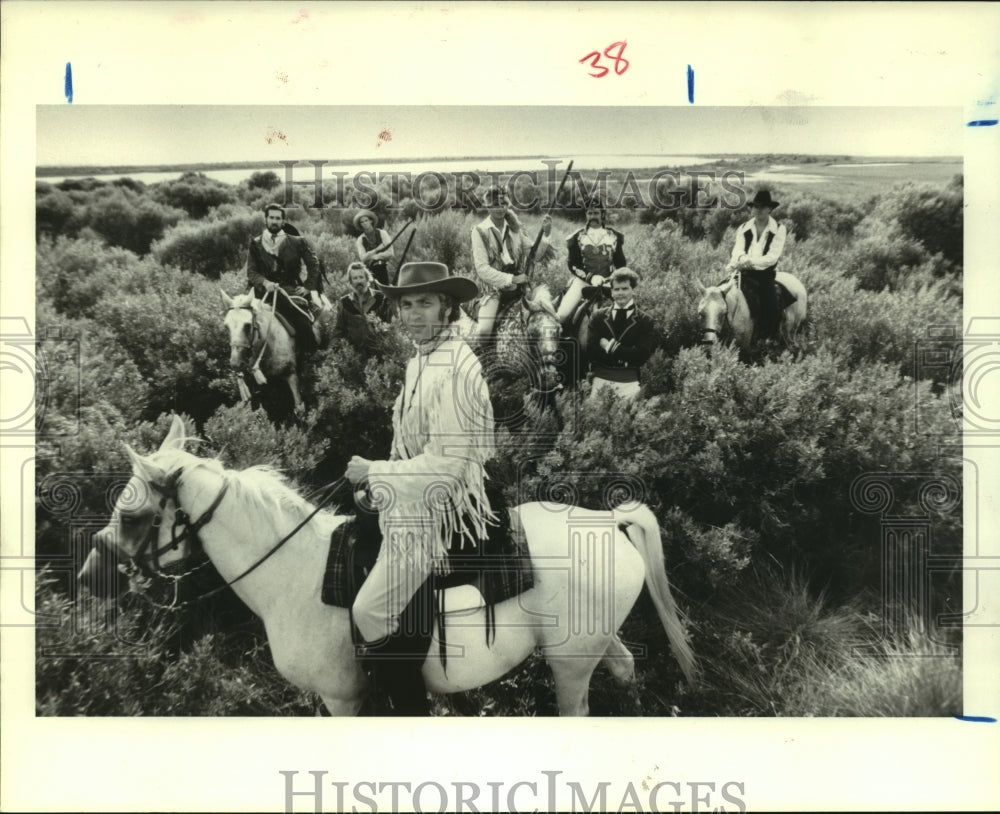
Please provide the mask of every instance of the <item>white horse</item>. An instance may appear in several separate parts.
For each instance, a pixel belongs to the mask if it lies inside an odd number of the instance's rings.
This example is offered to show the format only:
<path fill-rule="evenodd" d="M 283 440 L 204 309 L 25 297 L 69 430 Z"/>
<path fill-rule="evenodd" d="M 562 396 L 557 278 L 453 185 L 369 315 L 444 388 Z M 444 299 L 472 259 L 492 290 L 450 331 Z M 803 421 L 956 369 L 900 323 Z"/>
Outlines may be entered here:
<path fill-rule="evenodd" d="M 347 518 L 321 511 L 275 551 L 276 544 L 310 516 L 311 507 L 269 469 L 225 470 L 218 461 L 202 459 L 181 450 L 186 440 L 183 422 L 177 417 L 158 452 L 142 457 L 126 446 L 134 473 L 118 502 L 109 525 L 94 536 L 95 545 L 79 575 L 84 584 L 103 567 L 102 558 L 113 553 L 133 575 L 152 578 L 188 559 L 194 536 L 223 578 L 264 623 L 277 670 L 292 684 L 319 695 L 333 716 L 357 714 L 367 690 L 366 678 L 355 655 L 347 609 L 324 605 L 320 595 L 331 531 Z M 495 639 L 486 646 L 482 597 L 469 605 L 448 595 L 444 619 L 447 671 L 441 662 L 438 637 L 433 640 L 422 671 L 428 690 L 441 694 L 468 690 L 497 679 L 523 661 L 538 646 L 553 670 L 559 713 L 565 715 L 587 715 L 590 676 L 602 659 L 619 682 L 634 678 L 634 658 L 615 633 L 634 604 L 645 580 L 680 667 L 690 682 L 696 677 L 696 663 L 670 592 L 658 524 L 650 509 L 640 504 L 606 513 L 547 503 L 528 503 L 511 510 L 524 527 L 534 571 L 534 585 L 529 591 L 495 606 Z M 173 537 L 172 527 L 179 517 L 195 527 L 197 534 Z"/>
<path fill-rule="evenodd" d="M 725 283 L 718 286 L 707 287 L 700 283 L 702 298 L 698 305 L 698 311 L 702 321 L 702 344 L 713 344 L 718 341 L 720 334 L 727 325 L 733 339 L 740 348 L 747 352 L 753 343 L 754 323 L 748 304 L 734 276 Z M 786 345 L 793 346 L 796 334 L 807 314 L 807 292 L 801 281 L 791 274 L 778 271 L 776 275 L 776 282 L 782 284 L 795 299 L 782 313 L 779 326 L 780 335 Z"/>

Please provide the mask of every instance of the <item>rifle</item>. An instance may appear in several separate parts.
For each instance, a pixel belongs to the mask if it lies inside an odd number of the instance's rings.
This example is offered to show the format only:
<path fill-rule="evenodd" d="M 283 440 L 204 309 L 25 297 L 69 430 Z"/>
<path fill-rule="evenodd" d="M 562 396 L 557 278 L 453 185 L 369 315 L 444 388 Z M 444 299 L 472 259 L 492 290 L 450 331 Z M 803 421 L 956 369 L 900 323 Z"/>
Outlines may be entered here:
<path fill-rule="evenodd" d="M 411 219 L 406 222 L 391 240 L 386 244 L 380 244 L 370 251 L 377 252 L 384 251 L 391 247 L 406 229 L 410 225 L 415 221 Z"/>
<path fill-rule="evenodd" d="M 398 278 L 399 270 L 405 262 L 405 259 L 417 230 L 415 227 L 409 237 L 399 261 L 396 271 L 396 278 L 393 282 L 393 285 Z"/>
<path fill-rule="evenodd" d="M 528 254 L 525 259 L 522 273 L 526 276 L 530 277 L 535 259 L 544 233 L 544 225 L 540 229 Z M 568 178 L 573 166 L 573 160 L 571 160 L 554 197 L 545 214 L 550 216 L 558 201 L 559 196 Z M 523 289 L 525 284 L 522 284 L 522 293 Z"/>

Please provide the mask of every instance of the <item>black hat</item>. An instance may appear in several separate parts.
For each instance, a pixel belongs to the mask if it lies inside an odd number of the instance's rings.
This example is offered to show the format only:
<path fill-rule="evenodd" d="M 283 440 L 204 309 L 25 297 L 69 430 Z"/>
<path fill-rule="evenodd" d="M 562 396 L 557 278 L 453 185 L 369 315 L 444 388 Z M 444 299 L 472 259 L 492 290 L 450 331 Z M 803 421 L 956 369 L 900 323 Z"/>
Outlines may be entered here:
<path fill-rule="evenodd" d="M 769 190 L 758 190 L 754 198 L 748 205 L 752 207 L 766 207 L 773 209 L 780 205 L 778 201 L 772 200 Z"/>

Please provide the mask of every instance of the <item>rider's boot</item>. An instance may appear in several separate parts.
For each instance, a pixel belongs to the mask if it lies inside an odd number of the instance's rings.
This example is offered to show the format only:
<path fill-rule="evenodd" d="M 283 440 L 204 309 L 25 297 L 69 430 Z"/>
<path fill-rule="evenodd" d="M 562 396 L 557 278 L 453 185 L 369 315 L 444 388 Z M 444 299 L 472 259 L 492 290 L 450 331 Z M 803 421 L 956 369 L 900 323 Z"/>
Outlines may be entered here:
<path fill-rule="evenodd" d="M 431 711 L 422 674 L 422 667 L 427 652 L 413 653 L 412 639 L 398 632 L 370 643 L 363 643 L 360 648 L 363 665 L 373 678 L 375 685 L 387 694 L 391 708 L 390 714 L 396 716 L 428 716 Z"/>
<path fill-rule="evenodd" d="M 389 714 L 395 716 L 428 716 L 431 711 L 422 674 L 422 667 L 427 655 L 427 639 L 419 635 L 415 636 L 402 629 L 374 641 L 365 642 L 353 620 L 352 614 L 351 631 L 363 667 L 371 679 L 377 692 L 386 693 L 391 708 Z"/>

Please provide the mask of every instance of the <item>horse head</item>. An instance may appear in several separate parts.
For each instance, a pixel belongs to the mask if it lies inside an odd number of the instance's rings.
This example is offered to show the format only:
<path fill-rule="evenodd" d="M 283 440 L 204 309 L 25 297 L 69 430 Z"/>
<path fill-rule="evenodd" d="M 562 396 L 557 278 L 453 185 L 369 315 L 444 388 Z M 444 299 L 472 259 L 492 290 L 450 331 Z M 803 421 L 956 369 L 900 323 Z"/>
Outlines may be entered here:
<path fill-rule="evenodd" d="M 106 596 L 117 592 L 117 579 L 109 579 L 109 574 L 123 573 L 139 588 L 147 586 L 155 576 L 163 576 L 188 559 L 192 553 L 192 535 L 177 529 L 186 522 L 177 504 L 176 490 L 185 454 L 182 448 L 187 439 L 182 419 L 175 416 L 170 430 L 159 451 L 149 456 L 140 456 L 126 443 L 125 448 L 132 465 L 132 476 L 119 496 L 107 526 L 93 535 L 93 547 L 77 575 L 78 581 L 96 595 Z"/>
<path fill-rule="evenodd" d="M 521 305 L 527 341 L 538 364 L 537 384 L 540 391 L 547 393 L 562 389 L 559 367 L 561 353 L 560 344 L 562 329 L 551 294 L 547 286 L 542 283 L 522 299 Z"/>
<path fill-rule="evenodd" d="M 224 324 L 229 333 L 230 347 L 230 365 L 233 370 L 240 370 L 247 366 L 251 350 L 258 342 L 260 335 L 260 327 L 258 321 L 259 301 L 253 293 L 230 297 L 222 290 L 221 295 L 226 308 Z"/>
<path fill-rule="evenodd" d="M 728 305 L 726 296 L 732 283 L 727 283 L 721 286 L 715 286 L 707 287 L 699 282 L 702 296 L 698 306 L 698 312 L 701 322 L 702 337 L 700 343 L 704 345 L 714 344 L 718 341 L 720 332 L 728 321 Z"/>

